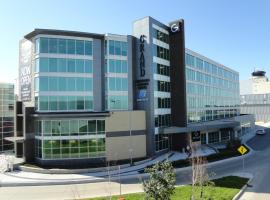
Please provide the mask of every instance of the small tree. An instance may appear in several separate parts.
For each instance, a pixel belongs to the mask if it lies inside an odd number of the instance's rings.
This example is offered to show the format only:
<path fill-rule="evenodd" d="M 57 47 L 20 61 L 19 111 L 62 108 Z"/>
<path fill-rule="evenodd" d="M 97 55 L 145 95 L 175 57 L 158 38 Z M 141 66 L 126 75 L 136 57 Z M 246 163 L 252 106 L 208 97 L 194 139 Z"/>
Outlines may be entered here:
<path fill-rule="evenodd" d="M 150 175 L 149 180 L 145 181 L 143 181 L 143 188 L 146 194 L 146 199 L 150 199 L 152 198 L 155 200 L 170 200 L 170 197 L 174 192 L 176 180 L 176 176 L 172 164 L 168 161 L 163 161 L 165 162 L 161 162 L 157 163 L 152 167 L 145 170 Z"/>

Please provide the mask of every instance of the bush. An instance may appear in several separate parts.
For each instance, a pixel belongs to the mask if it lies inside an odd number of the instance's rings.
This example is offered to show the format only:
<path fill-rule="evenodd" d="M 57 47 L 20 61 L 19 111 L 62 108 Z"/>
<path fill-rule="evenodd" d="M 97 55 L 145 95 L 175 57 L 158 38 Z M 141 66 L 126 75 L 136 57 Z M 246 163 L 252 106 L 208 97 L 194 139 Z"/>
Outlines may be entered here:
<path fill-rule="evenodd" d="M 236 149 L 241 146 L 241 140 L 239 139 L 234 139 L 229 141 L 228 141 L 226 145 L 226 148 L 229 149 Z"/>

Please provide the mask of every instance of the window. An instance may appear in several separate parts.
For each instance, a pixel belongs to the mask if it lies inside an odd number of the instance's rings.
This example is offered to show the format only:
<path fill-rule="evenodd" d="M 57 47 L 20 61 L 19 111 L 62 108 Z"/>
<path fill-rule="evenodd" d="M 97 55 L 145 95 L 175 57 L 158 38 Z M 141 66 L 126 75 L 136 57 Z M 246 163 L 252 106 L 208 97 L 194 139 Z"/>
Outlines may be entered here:
<path fill-rule="evenodd" d="M 70 54 L 75 54 L 75 40 L 67 40 L 67 46 L 68 44 L 67 49 L 67 53 Z"/>
<path fill-rule="evenodd" d="M 49 38 L 49 53 L 57 53 L 57 39 L 53 38 Z"/>
<path fill-rule="evenodd" d="M 85 91 L 92 91 L 93 90 L 92 87 L 92 78 L 85 78 Z"/>
<path fill-rule="evenodd" d="M 170 53 L 168 49 L 158 46 L 156 46 L 156 52 L 157 50 L 156 56 L 163 59 L 168 60 L 170 60 L 170 54 L 169 56 Z"/>
<path fill-rule="evenodd" d="M 73 59 L 68 59 L 67 62 L 67 66 L 68 72 L 75 72 L 75 60 Z"/>
<path fill-rule="evenodd" d="M 67 72 L 67 59 L 58 59 L 58 72 Z"/>
<path fill-rule="evenodd" d="M 80 40 L 76 40 L 76 54 L 79 55 L 84 55 L 84 41 Z"/>
<path fill-rule="evenodd" d="M 161 65 L 163 64 L 158 64 L 154 63 L 154 73 L 167 76 L 170 76 L 170 68 L 169 66 Z"/>
<path fill-rule="evenodd" d="M 115 48 L 115 55 L 121 55 L 121 42 L 120 41 L 116 41 L 114 42 Z"/>
<path fill-rule="evenodd" d="M 59 49 L 59 53 L 62 54 L 66 54 L 67 52 L 67 40 L 63 39 L 59 39 L 58 41 Z"/>
<path fill-rule="evenodd" d="M 66 91 L 67 90 L 66 85 L 67 87 L 67 78 L 65 77 L 59 77 L 59 82 L 58 80 L 59 86 L 59 91 Z"/>
<path fill-rule="evenodd" d="M 208 133 L 208 143 L 211 144 L 211 143 L 215 143 L 219 142 L 219 132 L 212 132 Z"/>
<path fill-rule="evenodd" d="M 121 61 L 122 63 L 122 68 L 121 73 L 128 73 L 128 70 L 127 61 L 123 60 Z"/>
<path fill-rule="evenodd" d="M 79 91 L 84 91 L 84 78 L 76 78 L 76 90 Z"/>
<path fill-rule="evenodd" d="M 76 59 L 76 72 L 79 73 L 84 73 L 84 60 L 78 59 Z"/>
<path fill-rule="evenodd" d="M 153 37 L 159 40 L 168 44 L 169 44 L 169 35 L 158 30 L 154 29 L 153 30 L 154 36 Z"/>
<path fill-rule="evenodd" d="M 40 77 L 39 80 L 39 87 L 40 91 L 48 91 L 48 87 L 49 83 L 48 85 L 49 80 L 48 82 L 48 77 Z"/>
<path fill-rule="evenodd" d="M 85 41 L 85 55 L 90 55 L 88 56 L 92 55 L 92 42 L 90 41 Z"/>
<path fill-rule="evenodd" d="M 55 58 L 49 58 L 49 72 L 57 72 L 57 59 Z"/>
<path fill-rule="evenodd" d="M 127 42 L 121 42 L 121 55 L 123 56 L 127 56 Z"/>
<path fill-rule="evenodd" d="M 49 49 L 49 43 L 48 38 L 40 38 L 40 53 L 48 53 Z"/>
<path fill-rule="evenodd" d="M 58 78 L 56 77 L 49 77 L 49 91 L 58 91 L 58 86 L 57 88 L 58 84 Z"/>
<path fill-rule="evenodd" d="M 42 72 L 48 72 L 49 70 L 49 59 L 47 58 L 40 58 L 39 61 L 39 66 L 40 64 L 39 71 Z"/>
<path fill-rule="evenodd" d="M 114 55 L 114 41 L 113 40 L 109 40 L 109 54 Z"/>
<path fill-rule="evenodd" d="M 85 73 L 93 73 L 92 64 L 92 60 L 85 60 Z"/>
<path fill-rule="evenodd" d="M 89 133 L 96 132 L 96 120 L 88 120 L 88 131 Z"/>

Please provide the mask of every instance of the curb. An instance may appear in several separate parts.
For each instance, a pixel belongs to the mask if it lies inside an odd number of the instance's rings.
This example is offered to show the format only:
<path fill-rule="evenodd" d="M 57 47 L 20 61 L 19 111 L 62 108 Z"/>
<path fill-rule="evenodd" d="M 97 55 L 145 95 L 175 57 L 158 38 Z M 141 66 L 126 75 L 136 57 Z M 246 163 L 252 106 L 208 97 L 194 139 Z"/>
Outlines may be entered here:
<path fill-rule="evenodd" d="M 248 184 L 250 184 L 254 177 L 253 175 L 248 181 L 240 190 L 234 197 L 232 200 L 239 200 L 245 191 L 247 187 Z"/>

